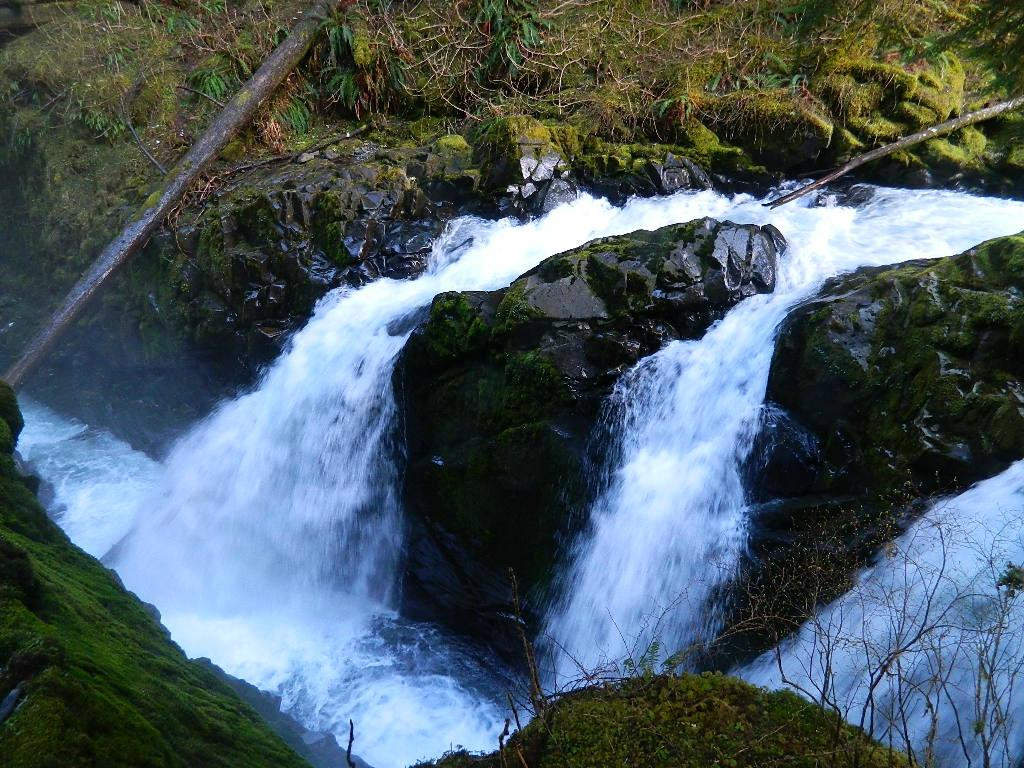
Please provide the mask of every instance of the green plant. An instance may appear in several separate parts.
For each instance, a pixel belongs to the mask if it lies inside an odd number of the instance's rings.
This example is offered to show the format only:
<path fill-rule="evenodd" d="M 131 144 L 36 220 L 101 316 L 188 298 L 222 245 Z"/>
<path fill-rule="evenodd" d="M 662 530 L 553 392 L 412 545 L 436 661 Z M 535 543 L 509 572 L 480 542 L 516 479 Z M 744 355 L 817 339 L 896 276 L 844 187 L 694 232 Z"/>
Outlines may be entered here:
<path fill-rule="evenodd" d="M 312 114 L 306 101 L 300 97 L 293 97 L 274 112 L 274 118 L 292 133 L 296 135 L 303 135 L 309 132 L 311 126 Z"/>
<path fill-rule="evenodd" d="M 223 100 L 237 85 L 237 79 L 232 70 L 230 62 L 222 56 L 217 55 L 209 59 L 194 70 L 188 76 L 187 81 L 190 86 L 211 98 L 217 100 Z"/>
<path fill-rule="evenodd" d="M 478 74 L 480 79 L 497 79 L 507 75 L 515 75 L 524 64 L 526 52 L 542 43 L 542 31 L 551 25 L 541 17 L 532 0 L 478 0 L 474 22 L 489 41 L 488 51 Z"/>

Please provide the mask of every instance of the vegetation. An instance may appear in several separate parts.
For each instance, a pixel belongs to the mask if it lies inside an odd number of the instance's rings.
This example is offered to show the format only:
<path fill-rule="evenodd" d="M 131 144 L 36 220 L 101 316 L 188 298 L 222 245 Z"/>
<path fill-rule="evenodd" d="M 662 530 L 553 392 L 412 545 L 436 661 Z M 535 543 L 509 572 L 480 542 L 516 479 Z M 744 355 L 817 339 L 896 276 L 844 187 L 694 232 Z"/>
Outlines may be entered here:
<path fill-rule="evenodd" d="M 589 768 L 593 766 L 642 766 L 646 768 L 705 768 L 709 766 L 802 766 L 808 768 L 824 765 L 887 768 L 908 765 L 904 755 L 871 742 L 860 730 L 845 725 L 832 714 L 790 692 L 769 693 L 734 678 L 716 674 L 671 676 L 642 674 L 628 679 L 571 693 L 557 700 L 543 717 L 533 721 L 490 756 L 474 756 L 464 752 L 451 754 L 430 765 L 440 768 L 500 768 L 523 764 L 536 768 Z"/>
<path fill-rule="evenodd" d="M 0 725 L 0 753 L 9 768 L 44 768 L 50 766 L 105 766 L 129 768 L 179 766 L 305 766 L 228 687 L 203 668 L 189 661 L 146 607 L 123 587 L 115 575 L 69 542 L 36 501 L 27 481 L 18 475 L 11 452 L 22 424 L 11 389 L 0 382 L 0 661 L 0 700 L 17 690 L 18 707 Z"/>

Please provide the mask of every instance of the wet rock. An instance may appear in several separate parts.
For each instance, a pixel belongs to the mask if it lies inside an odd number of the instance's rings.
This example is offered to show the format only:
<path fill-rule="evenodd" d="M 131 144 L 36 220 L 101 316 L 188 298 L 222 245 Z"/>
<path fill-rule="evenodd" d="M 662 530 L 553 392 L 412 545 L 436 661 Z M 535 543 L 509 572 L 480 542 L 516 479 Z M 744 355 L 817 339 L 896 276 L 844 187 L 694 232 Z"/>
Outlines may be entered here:
<path fill-rule="evenodd" d="M 779 335 L 767 393 L 816 436 L 822 448 L 822 469 L 812 491 L 847 492 L 876 496 L 909 483 L 921 491 L 950 492 L 998 472 L 1024 453 L 1024 236 L 992 241 L 958 256 L 934 262 L 911 262 L 894 268 L 866 269 L 828 283 L 820 296 L 792 314 Z"/>
<path fill-rule="evenodd" d="M 410 338 L 399 368 L 398 386 L 404 394 L 408 457 L 406 500 L 408 510 L 426 526 L 450 536 L 463 555 L 499 575 L 514 567 L 525 590 L 543 593 L 559 544 L 579 523 L 577 512 L 589 493 L 583 468 L 596 447 L 590 440 L 602 403 L 622 372 L 672 339 L 698 337 L 731 307 L 751 294 L 773 290 L 776 260 L 785 243 L 776 229 L 705 220 L 600 240 L 548 259 L 503 290 L 483 293 L 445 293 L 434 299 L 427 322 Z M 426 561 L 450 560 L 452 547 L 445 546 L 445 555 L 411 551 L 410 574 L 422 574 Z M 462 563 L 453 573 L 471 573 L 473 569 Z M 474 578 L 462 587 L 474 595 Z"/>

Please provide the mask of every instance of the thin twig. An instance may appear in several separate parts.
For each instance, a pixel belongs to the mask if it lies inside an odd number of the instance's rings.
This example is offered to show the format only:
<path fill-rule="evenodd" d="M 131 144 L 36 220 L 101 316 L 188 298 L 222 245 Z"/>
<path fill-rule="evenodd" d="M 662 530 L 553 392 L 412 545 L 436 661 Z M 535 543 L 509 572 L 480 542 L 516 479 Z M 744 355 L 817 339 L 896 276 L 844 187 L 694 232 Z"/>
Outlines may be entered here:
<path fill-rule="evenodd" d="M 123 118 L 131 134 L 141 150 L 148 160 L 160 171 L 161 175 L 166 175 L 167 171 L 151 153 L 144 144 L 136 131 L 128 114 L 127 110 L 123 108 L 122 113 Z"/>
<path fill-rule="evenodd" d="M 368 130 L 370 124 L 364 124 L 358 128 L 343 135 L 333 137 L 310 147 L 294 152 L 275 156 L 237 166 L 231 169 L 224 175 L 229 176 L 279 162 L 292 162 L 305 153 L 317 151 L 332 144 L 358 136 Z"/>
<path fill-rule="evenodd" d="M 358 768 L 352 757 L 352 748 L 354 740 L 354 723 L 352 719 L 350 719 L 350 728 L 347 748 L 346 753 L 346 761 L 349 768 Z"/>
<path fill-rule="evenodd" d="M 176 86 L 181 90 L 186 91 L 201 96 L 221 108 L 225 106 L 223 102 L 199 90 L 183 85 Z"/>

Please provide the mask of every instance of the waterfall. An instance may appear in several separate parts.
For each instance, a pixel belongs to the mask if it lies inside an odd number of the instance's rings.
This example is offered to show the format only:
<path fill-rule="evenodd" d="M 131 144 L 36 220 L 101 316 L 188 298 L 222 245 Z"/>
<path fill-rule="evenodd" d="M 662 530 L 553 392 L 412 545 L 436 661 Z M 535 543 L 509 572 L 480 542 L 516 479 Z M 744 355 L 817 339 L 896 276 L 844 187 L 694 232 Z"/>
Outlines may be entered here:
<path fill-rule="evenodd" d="M 1005 766 L 1018 765 L 1024 744 L 1024 702 L 1016 688 L 1024 684 L 1024 594 L 1012 594 L 996 586 L 1009 564 L 1024 565 L 1024 460 L 957 497 L 938 502 L 884 553 L 877 563 L 859 575 L 854 588 L 807 623 L 796 636 L 740 672 L 747 680 L 772 688 L 790 686 L 838 711 L 850 722 L 867 727 L 879 739 L 899 750 L 913 750 L 924 764 Z"/>
<path fill-rule="evenodd" d="M 127 586 L 158 607 L 174 639 L 192 656 L 207 656 L 227 670 L 283 697 L 284 707 L 308 726 L 347 738 L 349 717 L 356 721 L 356 752 L 379 768 L 402 766 L 461 744 L 471 749 L 494 749 L 505 716 L 503 671 L 435 627 L 405 621 L 394 611 L 404 535 L 399 489 L 402 449 L 391 382 L 393 366 L 415 316 L 439 291 L 501 288 L 546 257 L 596 238 L 711 216 L 743 223 L 775 223 L 789 240 L 776 295 L 749 298 L 699 341 L 672 343 L 623 378 L 607 413 L 617 443 L 587 533 L 576 543 L 546 629 L 586 665 L 621 656 L 621 639 L 644 634 L 645 619 L 680 597 L 657 630 L 669 648 L 715 624 L 707 600 L 731 574 L 745 541 L 745 497 L 738 468 L 757 426 L 776 328 L 789 309 L 830 275 L 862 265 L 946 255 L 1021 226 L 1024 205 L 952 193 L 881 190 L 862 208 L 793 205 L 771 212 L 749 196 L 730 198 L 706 191 L 631 202 L 621 209 L 585 196 L 527 224 L 458 219 L 436 244 L 428 272 L 413 281 L 385 280 L 329 294 L 254 390 L 224 404 L 175 445 L 160 465 L 119 442 L 31 405 L 21 447 L 55 491 L 51 508 L 72 536 L 117 569 Z"/>
<path fill-rule="evenodd" d="M 428 271 L 415 281 L 379 280 L 356 290 L 337 290 L 323 299 L 309 322 L 253 391 L 226 403 L 179 441 L 159 468 L 110 437 L 64 423 L 43 408 L 31 407 L 22 448 L 58 493 L 53 506 L 63 527 L 117 570 L 128 587 L 158 607 L 173 637 L 190 655 L 210 657 L 229 672 L 282 695 L 285 707 L 313 729 L 334 730 L 344 741 L 350 716 L 358 725 L 357 752 L 379 768 L 405 765 L 460 744 L 474 749 L 492 748 L 503 723 L 505 680 L 469 650 L 432 627 L 406 622 L 395 614 L 395 591 L 403 542 L 399 489 L 401 462 L 392 379 L 393 364 L 411 329 L 410 319 L 440 291 L 502 288 L 545 257 L 599 237 L 726 213 L 734 204 L 725 196 L 704 192 L 633 202 L 620 209 L 586 196 L 528 224 L 457 219 L 437 242 Z M 92 504 L 102 483 L 105 497 L 119 499 L 101 522 Z M 101 480 L 86 478 L 99 462 L 108 466 Z"/>
<path fill-rule="evenodd" d="M 877 190 L 869 202 L 859 208 L 802 205 L 767 211 L 755 200 L 740 200 L 727 214 L 736 223 L 775 224 L 790 243 L 780 260 L 777 291 L 745 300 L 698 341 L 674 341 L 621 379 L 608 407 L 606 431 L 615 436 L 615 446 L 591 514 L 590 530 L 573 545 L 559 598 L 549 610 L 545 635 L 552 657 L 552 685 L 559 686 L 628 657 L 635 661 L 656 643 L 664 653 L 674 653 L 713 634 L 717 626 L 716 589 L 732 578 L 746 543 L 746 496 L 740 472 L 758 427 L 777 329 L 793 305 L 814 293 L 828 277 L 863 266 L 950 255 L 995 236 L 1016 233 L 1024 223 L 1024 204 L 937 191 Z"/>

